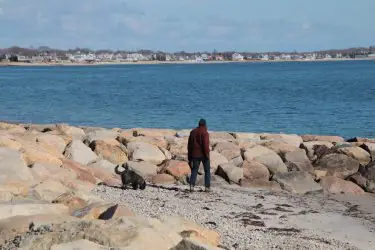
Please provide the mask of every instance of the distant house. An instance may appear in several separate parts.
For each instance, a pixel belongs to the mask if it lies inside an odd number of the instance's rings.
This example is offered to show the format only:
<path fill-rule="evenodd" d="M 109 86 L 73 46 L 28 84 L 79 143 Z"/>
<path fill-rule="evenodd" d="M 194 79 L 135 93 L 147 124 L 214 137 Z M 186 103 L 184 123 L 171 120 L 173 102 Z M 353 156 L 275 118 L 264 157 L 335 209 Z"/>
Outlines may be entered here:
<path fill-rule="evenodd" d="M 19 55 L 17 55 L 16 58 L 17 58 L 17 62 L 31 63 L 29 62 L 31 62 L 31 58 L 27 56 Z"/>
<path fill-rule="evenodd" d="M 238 53 L 234 53 L 233 55 L 232 53 L 232 60 L 235 61 L 243 61 L 244 60 L 244 56 Z"/>
<path fill-rule="evenodd" d="M 371 58 L 375 58 L 375 53 L 371 53 L 373 54 L 369 54 L 368 57 Z"/>

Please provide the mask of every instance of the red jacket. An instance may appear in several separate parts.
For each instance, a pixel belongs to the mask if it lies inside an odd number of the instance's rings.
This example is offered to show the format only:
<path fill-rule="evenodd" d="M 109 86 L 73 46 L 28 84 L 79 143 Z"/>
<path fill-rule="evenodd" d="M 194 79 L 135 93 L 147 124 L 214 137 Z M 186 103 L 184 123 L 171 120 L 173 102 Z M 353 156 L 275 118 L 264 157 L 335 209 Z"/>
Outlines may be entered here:
<path fill-rule="evenodd" d="M 193 158 L 199 158 L 203 157 L 207 159 L 209 159 L 210 155 L 209 156 L 210 151 L 209 142 L 209 135 L 206 127 L 204 126 L 199 126 L 191 131 L 190 134 L 188 142 L 188 157 L 189 161 Z"/>

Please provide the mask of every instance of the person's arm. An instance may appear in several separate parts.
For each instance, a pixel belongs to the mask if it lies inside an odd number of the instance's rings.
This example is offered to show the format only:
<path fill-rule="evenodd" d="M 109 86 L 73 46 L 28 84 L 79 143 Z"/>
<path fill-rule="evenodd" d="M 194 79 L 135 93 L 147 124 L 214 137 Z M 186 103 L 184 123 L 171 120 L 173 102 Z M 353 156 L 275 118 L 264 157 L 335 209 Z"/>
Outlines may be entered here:
<path fill-rule="evenodd" d="M 188 144 L 187 148 L 188 152 L 188 160 L 190 165 L 190 163 L 192 159 L 191 155 L 192 153 L 192 147 L 191 149 L 192 144 L 191 139 L 192 141 L 192 137 L 191 132 L 188 139 Z"/>
<path fill-rule="evenodd" d="M 206 133 L 204 133 L 203 139 L 204 149 L 205 155 L 207 159 L 210 159 L 210 149 L 209 136 L 208 132 Z"/>

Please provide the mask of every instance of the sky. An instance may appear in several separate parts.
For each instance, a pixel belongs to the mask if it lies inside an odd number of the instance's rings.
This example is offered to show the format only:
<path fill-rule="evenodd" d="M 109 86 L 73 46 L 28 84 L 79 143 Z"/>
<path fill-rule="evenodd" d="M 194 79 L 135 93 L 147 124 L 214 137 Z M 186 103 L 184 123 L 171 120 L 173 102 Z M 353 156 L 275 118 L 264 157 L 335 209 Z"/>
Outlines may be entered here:
<path fill-rule="evenodd" d="M 172 52 L 177 51 L 221 51 L 228 50 L 257 52 L 276 51 L 307 51 L 375 45 L 375 0 L 211 0 L 0 0 L 0 48 L 15 46 L 29 47 L 47 46 L 63 49 L 81 47 L 96 49 L 131 50 L 148 49 Z"/>

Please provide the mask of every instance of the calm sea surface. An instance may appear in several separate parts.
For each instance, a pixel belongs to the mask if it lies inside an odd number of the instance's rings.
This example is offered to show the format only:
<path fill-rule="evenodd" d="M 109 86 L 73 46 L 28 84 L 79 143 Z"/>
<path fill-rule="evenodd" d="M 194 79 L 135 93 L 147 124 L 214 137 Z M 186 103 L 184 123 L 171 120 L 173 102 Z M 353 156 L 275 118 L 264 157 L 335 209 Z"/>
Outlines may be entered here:
<path fill-rule="evenodd" d="M 222 64 L 164 65 L 81 66 L 75 67 L 0 67 L 0 120 L 6 120 L 37 123 L 53 123 L 62 122 L 74 125 L 82 125 L 129 128 L 134 127 L 179 128 L 193 128 L 201 117 L 206 118 L 209 129 L 237 131 L 330 134 L 348 137 L 358 136 L 375 137 L 375 61 L 346 61 L 344 62 L 236 63 Z"/>

